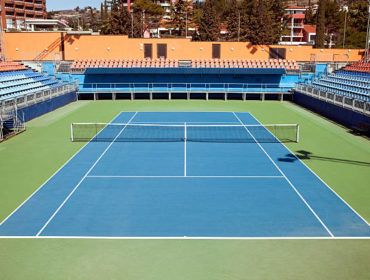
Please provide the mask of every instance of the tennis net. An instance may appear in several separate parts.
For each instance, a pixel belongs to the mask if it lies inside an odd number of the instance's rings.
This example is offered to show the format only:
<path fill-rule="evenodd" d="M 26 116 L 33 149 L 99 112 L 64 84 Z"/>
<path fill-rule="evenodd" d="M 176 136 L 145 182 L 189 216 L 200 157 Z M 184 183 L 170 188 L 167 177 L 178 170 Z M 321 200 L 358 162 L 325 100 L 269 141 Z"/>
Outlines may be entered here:
<path fill-rule="evenodd" d="M 299 138 L 299 124 L 248 125 L 194 125 L 188 124 L 174 125 L 111 123 L 71 123 L 71 140 L 75 142 L 88 142 L 92 141 L 97 142 L 179 142 L 183 141 L 204 142 L 220 142 L 243 143 L 267 143 L 290 142 L 298 142 Z"/>

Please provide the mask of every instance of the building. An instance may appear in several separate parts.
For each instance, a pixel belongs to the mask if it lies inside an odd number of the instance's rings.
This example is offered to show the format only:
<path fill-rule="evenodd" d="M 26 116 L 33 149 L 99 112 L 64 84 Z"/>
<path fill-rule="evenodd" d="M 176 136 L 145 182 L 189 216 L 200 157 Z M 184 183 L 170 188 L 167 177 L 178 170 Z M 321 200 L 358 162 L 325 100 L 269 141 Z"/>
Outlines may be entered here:
<path fill-rule="evenodd" d="M 171 8 L 171 3 L 177 1 L 175 0 L 151 0 L 157 4 L 159 4 L 165 11 L 165 15 L 162 17 L 165 19 L 170 19 L 170 15 L 171 11 L 170 6 Z M 136 0 L 121 0 L 123 4 L 123 6 L 127 7 L 128 10 L 131 11 L 131 6 L 134 2 Z"/>
<path fill-rule="evenodd" d="M 46 0 L 0 0 L 1 6 L 1 16 L 2 24 L 4 29 L 26 29 L 26 23 L 25 23 L 27 19 L 38 19 L 38 20 L 47 18 L 46 5 Z"/>
<path fill-rule="evenodd" d="M 282 36 L 280 44 L 290 45 L 299 44 L 303 44 L 307 43 L 303 41 L 304 35 L 303 31 L 304 27 L 305 11 L 307 10 L 303 7 L 295 6 L 287 6 L 285 9 L 286 13 L 285 16 L 287 17 L 288 23 L 287 21 L 287 26 L 288 32 Z"/>
<path fill-rule="evenodd" d="M 303 32 L 303 42 L 308 43 L 306 44 L 314 45 L 316 36 L 316 25 L 304 25 Z"/>

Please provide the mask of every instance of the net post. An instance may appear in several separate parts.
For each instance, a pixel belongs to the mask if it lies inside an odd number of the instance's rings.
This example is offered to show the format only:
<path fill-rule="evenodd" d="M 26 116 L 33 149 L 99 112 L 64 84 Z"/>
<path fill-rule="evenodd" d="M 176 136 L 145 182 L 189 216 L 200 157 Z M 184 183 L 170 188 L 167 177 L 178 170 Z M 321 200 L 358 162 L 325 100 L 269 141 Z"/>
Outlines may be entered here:
<path fill-rule="evenodd" d="M 74 142 L 73 128 L 73 124 L 72 122 L 70 127 L 71 131 L 71 141 Z"/>
<path fill-rule="evenodd" d="M 300 142 L 299 141 L 299 124 L 297 124 L 297 128 L 296 137 L 296 143 Z"/>

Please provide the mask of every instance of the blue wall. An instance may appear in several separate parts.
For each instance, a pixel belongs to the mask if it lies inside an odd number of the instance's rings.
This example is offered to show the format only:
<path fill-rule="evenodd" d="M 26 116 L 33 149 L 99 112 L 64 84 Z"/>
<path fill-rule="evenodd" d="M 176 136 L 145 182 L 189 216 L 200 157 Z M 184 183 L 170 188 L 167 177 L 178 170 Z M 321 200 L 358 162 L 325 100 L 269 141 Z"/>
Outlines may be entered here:
<path fill-rule="evenodd" d="M 293 101 L 298 104 L 333 120 L 348 127 L 357 126 L 359 122 L 370 123 L 370 118 L 364 115 L 342 107 L 317 99 L 299 92 L 294 92 Z"/>
<path fill-rule="evenodd" d="M 65 94 L 46 101 L 41 102 L 18 110 L 18 114 L 19 118 L 23 119 L 24 117 L 24 121 L 29 121 L 35 118 L 47 113 L 55 110 L 59 108 L 77 100 L 77 96 L 76 92 L 72 92 Z"/>
<path fill-rule="evenodd" d="M 78 80 L 79 84 L 90 83 L 241 83 L 274 84 L 282 84 L 294 87 L 295 83 L 299 81 L 303 78 L 308 78 L 308 74 L 300 78 L 298 74 L 294 75 L 270 74 L 245 74 L 241 75 L 223 74 L 156 74 L 93 74 L 74 74 L 68 79 L 71 81 Z"/>

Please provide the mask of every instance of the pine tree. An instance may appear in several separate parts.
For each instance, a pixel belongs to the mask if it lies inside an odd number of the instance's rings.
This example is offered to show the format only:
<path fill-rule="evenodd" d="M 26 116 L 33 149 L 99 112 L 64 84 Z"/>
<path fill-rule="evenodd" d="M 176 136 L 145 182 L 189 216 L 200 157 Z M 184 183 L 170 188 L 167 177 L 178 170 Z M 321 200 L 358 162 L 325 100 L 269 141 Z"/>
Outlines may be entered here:
<path fill-rule="evenodd" d="M 255 28 L 254 24 L 256 24 L 255 19 L 255 14 L 257 11 L 257 0 L 243 0 L 241 3 L 241 27 L 240 36 L 242 41 L 250 41 L 250 39 L 249 34 L 253 32 Z"/>
<path fill-rule="evenodd" d="M 228 32 L 227 39 L 230 41 L 237 41 L 240 36 L 239 31 L 239 24 L 241 20 L 240 18 L 241 16 L 240 12 L 238 8 L 237 2 L 236 0 L 232 0 L 230 4 L 230 6 L 226 14 L 227 16 L 227 28 Z"/>
<path fill-rule="evenodd" d="M 202 10 L 202 14 L 198 28 L 199 36 L 200 40 L 205 41 L 217 41 L 219 37 L 220 31 L 220 24 L 218 16 L 217 18 L 217 13 L 214 5 L 213 0 L 206 0 L 203 5 Z"/>
<path fill-rule="evenodd" d="M 315 23 L 315 17 L 312 7 L 311 0 L 309 0 L 308 6 L 310 7 L 305 11 L 305 23 L 310 25 L 314 25 Z"/>
<path fill-rule="evenodd" d="M 187 24 L 192 21 L 192 15 L 193 15 L 191 7 L 191 2 L 188 0 L 178 0 L 178 1 L 171 3 L 171 18 L 167 25 L 168 28 L 172 28 L 177 32 L 177 36 L 181 37 L 183 34 Z"/>
<path fill-rule="evenodd" d="M 274 44 L 278 43 L 286 27 L 285 24 L 286 21 L 283 20 L 285 15 L 284 5 L 284 1 L 282 0 L 276 0 L 272 1 L 269 2 L 271 2 L 268 8 L 272 16 L 272 20 L 273 36 L 271 42 Z"/>
<path fill-rule="evenodd" d="M 131 26 L 131 18 L 130 13 L 129 13 L 127 8 L 122 5 L 120 5 L 119 10 L 119 19 L 121 27 L 121 34 L 125 34 L 126 35 L 130 34 Z"/>
<path fill-rule="evenodd" d="M 315 47 L 318 48 L 323 48 L 325 44 L 325 16 L 326 0 L 320 0 L 319 3 L 319 7 L 317 13 L 317 26 L 315 43 Z"/>

